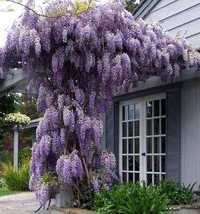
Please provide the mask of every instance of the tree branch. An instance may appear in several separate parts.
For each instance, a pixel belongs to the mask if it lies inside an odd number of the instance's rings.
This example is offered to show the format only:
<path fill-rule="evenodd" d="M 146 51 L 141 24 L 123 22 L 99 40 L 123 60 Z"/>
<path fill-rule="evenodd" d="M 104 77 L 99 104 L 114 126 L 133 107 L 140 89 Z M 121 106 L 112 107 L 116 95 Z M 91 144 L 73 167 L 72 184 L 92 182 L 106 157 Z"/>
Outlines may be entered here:
<path fill-rule="evenodd" d="M 10 2 L 21 6 L 30 11 L 31 11 L 38 16 L 40 16 L 48 18 L 58 18 L 63 16 L 65 15 L 55 16 L 46 16 L 48 15 L 38 13 L 37 11 L 26 5 L 22 3 L 18 2 L 14 0 L 7 0 L 5 1 Z"/>

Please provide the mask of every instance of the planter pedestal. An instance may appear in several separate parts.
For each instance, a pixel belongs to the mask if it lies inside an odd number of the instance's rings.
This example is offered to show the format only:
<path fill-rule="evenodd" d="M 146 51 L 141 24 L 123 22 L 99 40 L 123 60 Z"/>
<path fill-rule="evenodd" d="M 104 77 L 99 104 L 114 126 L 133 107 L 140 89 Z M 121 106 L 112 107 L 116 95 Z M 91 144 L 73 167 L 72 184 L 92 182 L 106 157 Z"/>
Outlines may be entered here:
<path fill-rule="evenodd" d="M 55 200 L 55 204 L 57 208 L 68 208 L 72 207 L 73 199 L 73 193 L 71 189 L 70 188 L 66 191 L 62 191 L 58 194 L 56 196 Z"/>

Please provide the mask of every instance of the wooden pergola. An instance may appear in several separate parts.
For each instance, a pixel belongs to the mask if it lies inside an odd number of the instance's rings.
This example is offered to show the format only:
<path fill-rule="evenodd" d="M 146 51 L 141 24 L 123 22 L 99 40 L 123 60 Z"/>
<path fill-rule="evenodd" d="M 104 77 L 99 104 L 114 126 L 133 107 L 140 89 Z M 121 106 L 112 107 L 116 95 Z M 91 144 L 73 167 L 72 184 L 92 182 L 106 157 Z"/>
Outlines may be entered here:
<path fill-rule="evenodd" d="M 41 119 L 42 118 L 36 118 L 38 119 L 31 120 L 31 121 L 28 125 L 24 126 L 19 126 L 21 127 L 15 126 L 13 129 L 13 165 L 16 170 L 18 169 L 19 157 L 19 134 L 21 130 L 33 128 L 37 129 L 36 128 L 39 123 Z M 35 143 L 35 138 L 32 139 L 32 144 Z"/>
<path fill-rule="evenodd" d="M 21 93 L 25 93 L 25 88 L 26 80 L 26 76 L 22 69 L 12 69 L 8 71 L 7 70 L 7 74 L 5 78 L 0 79 L 0 98 L 4 95 L 8 94 L 11 91 L 13 91 Z M 39 118 L 31 121 L 28 125 L 24 126 L 14 126 L 13 131 L 13 164 L 15 169 L 18 169 L 18 165 L 19 159 L 18 161 L 19 151 L 19 134 L 20 130 L 32 128 L 36 128 L 41 118 Z"/>

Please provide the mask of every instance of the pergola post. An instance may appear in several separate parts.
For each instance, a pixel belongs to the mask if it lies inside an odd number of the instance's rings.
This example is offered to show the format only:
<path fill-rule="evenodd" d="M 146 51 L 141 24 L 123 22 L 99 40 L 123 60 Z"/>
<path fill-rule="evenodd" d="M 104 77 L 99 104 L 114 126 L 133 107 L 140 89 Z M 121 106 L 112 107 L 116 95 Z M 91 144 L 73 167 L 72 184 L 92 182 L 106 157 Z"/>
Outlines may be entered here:
<path fill-rule="evenodd" d="M 14 142 L 13 140 L 14 146 L 13 145 L 14 150 L 13 161 L 14 165 L 14 169 L 17 170 L 18 170 L 18 154 L 19 150 L 18 152 L 19 148 L 19 131 L 18 126 L 15 126 L 14 129 Z"/>

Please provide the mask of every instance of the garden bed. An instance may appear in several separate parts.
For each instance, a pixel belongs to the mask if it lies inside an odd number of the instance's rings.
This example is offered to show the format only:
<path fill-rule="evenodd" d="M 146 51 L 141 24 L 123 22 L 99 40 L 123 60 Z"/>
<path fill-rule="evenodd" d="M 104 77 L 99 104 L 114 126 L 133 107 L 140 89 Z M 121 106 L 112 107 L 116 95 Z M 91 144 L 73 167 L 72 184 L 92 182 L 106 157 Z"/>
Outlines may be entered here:
<path fill-rule="evenodd" d="M 200 212 L 200 206 L 196 206 L 193 205 L 189 206 L 174 206 L 170 208 L 169 214 L 199 214 Z M 54 207 L 53 210 L 54 210 L 61 213 L 70 214 L 95 214 L 95 212 L 93 211 L 82 209 L 70 208 L 72 209 L 64 209 L 60 208 L 60 209 Z"/>

